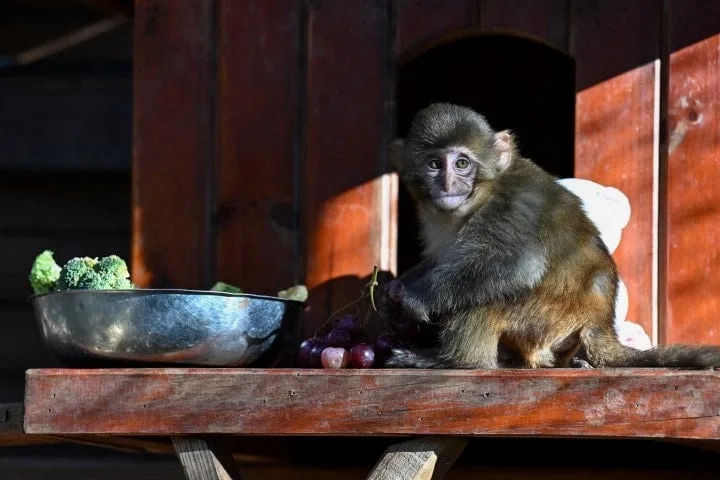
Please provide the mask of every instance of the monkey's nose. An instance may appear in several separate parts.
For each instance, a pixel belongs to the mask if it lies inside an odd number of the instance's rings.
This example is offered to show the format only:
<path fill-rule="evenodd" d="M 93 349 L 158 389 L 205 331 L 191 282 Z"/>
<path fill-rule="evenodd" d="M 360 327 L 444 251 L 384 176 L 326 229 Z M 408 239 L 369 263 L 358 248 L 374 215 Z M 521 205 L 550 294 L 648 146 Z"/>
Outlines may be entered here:
<path fill-rule="evenodd" d="M 446 192 L 450 192 L 452 187 L 453 179 L 452 175 L 446 172 L 445 176 L 444 177 L 444 189 Z"/>

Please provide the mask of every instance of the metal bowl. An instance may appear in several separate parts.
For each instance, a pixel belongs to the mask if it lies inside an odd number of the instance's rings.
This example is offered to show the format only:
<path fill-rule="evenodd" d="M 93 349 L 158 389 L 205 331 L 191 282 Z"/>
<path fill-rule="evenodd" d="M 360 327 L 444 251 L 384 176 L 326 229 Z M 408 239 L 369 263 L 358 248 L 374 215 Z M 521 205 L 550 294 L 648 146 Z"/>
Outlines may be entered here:
<path fill-rule="evenodd" d="M 61 362 L 77 366 L 102 364 L 107 362 L 212 366 L 275 366 L 290 352 L 297 343 L 300 320 L 304 303 L 270 296 L 209 291 L 166 289 L 135 289 L 131 290 L 72 290 L 35 295 L 30 298 L 44 341 Z"/>

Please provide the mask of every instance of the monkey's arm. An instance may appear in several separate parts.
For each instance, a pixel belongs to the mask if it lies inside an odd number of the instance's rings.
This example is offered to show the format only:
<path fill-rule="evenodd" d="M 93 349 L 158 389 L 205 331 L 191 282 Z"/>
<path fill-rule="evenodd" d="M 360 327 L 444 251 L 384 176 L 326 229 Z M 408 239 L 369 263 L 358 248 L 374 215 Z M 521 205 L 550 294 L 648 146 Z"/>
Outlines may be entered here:
<path fill-rule="evenodd" d="M 477 306 L 511 299 L 527 294 L 542 278 L 546 271 L 546 258 L 543 247 L 533 235 L 515 231 L 509 232 L 482 228 L 486 231 L 476 231 L 473 236 L 485 241 L 465 242 L 449 260 L 444 263 L 432 266 L 424 275 L 400 280 L 403 284 L 401 298 L 403 309 L 415 316 L 420 321 L 429 321 L 432 316 Z"/>

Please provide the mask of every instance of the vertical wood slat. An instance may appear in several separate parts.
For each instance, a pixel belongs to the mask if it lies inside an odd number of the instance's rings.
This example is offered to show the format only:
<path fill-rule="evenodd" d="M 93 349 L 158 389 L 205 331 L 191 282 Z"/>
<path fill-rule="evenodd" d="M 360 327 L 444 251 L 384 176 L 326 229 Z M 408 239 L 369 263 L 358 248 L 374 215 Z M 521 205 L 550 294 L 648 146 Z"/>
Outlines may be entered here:
<path fill-rule="evenodd" d="M 656 236 L 656 194 L 655 178 L 657 167 L 658 129 L 656 121 L 659 114 L 656 90 L 659 72 L 654 60 L 658 53 L 660 26 L 660 16 L 653 13 L 660 6 L 653 0 L 641 0 L 622 5 L 613 0 L 608 2 L 586 1 L 574 2 L 572 22 L 571 51 L 575 58 L 577 75 L 575 176 L 620 189 L 629 199 L 631 206 L 630 222 L 623 231 L 621 242 L 614 254 L 620 274 L 628 289 L 629 305 L 627 320 L 640 324 L 653 341 L 657 343 L 656 271 L 653 265 L 657 263 L 655 244 Z M 614 52 L 614 59 L 602 67 L 597 67 L 600 52 Z M 618 7 L 625 13 L 617 26 Z M 622 70 L 628 64 L 636 68 Z M 648 63 L 634 63 L 649 58 Z M 617 75 L 616 68 L 625 73 Z"/>
<path fill-rule="evenodd" d="M 571 0 L 570 9 L 571 21 L 569 38 L 570 46 L 570 54 L 576 58 L 576 83 L 578 92 L 638 67 L 654 62 L 659 56 L 661 13 L 662 2 L 655 0 L 635 0 L 631 2 L 624 0 Z"/>
<path fill-rule="evenodd" d="M 299 159 L 297 122 L 299 117 L 302 34 L 301 2 L 284 0 L 219 0 L 218 129 L 218 183 L 219 187 L 217 279 L 242 287 L 243 291 L 272 295 L 298 281 L 299 271 L 297 181 Z"/>
<path fill-rule="evenodd" d="M 480 0 L 479 13 L 479 26 L 485 31 L 496 31 L 509 34 L 518 34 L 522 36 L 531 36 L 563 52 L 568 52 L 568 39 L 569 19 L 567 15 L 570 0 Z"/>
<path fill-rule="evenodd" d="M 134 282 L 141 287 L 170 286 L 184 288 L 198 288 L 206 285 L 211 275 L 209 262 L 212 246 L 209 223 L 211 166 L 213 162 L 214 48 L 214 2 L 202 0 L 175 1 L 157 0 L 151 2 L 136 2 L 134 36 L 133 191 L 133 239 L 131 267 Z"/>
<path fill-rule="evenodd" d="M 397 11 L 396 34 L 397 55 L 400 59 L 420 53 L 426 48 L 434 44 L 443 37 L 476 26 L 477 6 L 478 0 L 455 0 L 451 2 L 444 0 L 395 0 L 395 7 Z"/>
<path fill-rule="evenodd" d="M 391 205 L 387 177 L 380 176 L 387 170 L 387 124 L 389 116 L 390 70 L 389 11 L 388 2 L 380 0 L 365 0 L 354 2 L 313 1 L 310 8 L 307 90 L 306 152 L 303 185 L 303 234 L 307 242 L 306 283 L 310 291 L 310 308 L 306 320 L 306 333 L 310 334 L 337 308 L 357 298 L 375 264 L 386 270 L 390 263 L 382 240 L 388 236 Z"/>
<path fill-rule="evenodd" d="M 661 338 L 668 343 L 680 342 L 711 344 L 720 344 L 720 215 L 720 194 L 717 187 L 720 173 L 720 6 L 715 2 L 681 1 L 670 0 L 668 27 L 669 33 L 668 138 L 667 191 L 667 247 L 666 316 Z"/>

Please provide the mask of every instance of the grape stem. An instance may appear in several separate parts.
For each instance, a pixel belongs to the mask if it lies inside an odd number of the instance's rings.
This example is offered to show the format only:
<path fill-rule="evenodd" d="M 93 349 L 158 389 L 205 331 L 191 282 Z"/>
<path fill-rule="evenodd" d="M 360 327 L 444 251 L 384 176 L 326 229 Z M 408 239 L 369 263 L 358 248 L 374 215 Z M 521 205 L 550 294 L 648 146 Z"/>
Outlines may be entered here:
<path fill-rule="evenodd" d="M 374 266 L 372 275 L 368 283 L 365 284 L 359 298 L 340 308 L 331 314 L 324 324 L 319 327 L 315 332 L 315 336 L 318 336 L 319 332 L 323 331 L 336 315 L 350 307 L 360 302 L 369 295 L 373 309 L 377 312 L 377 309 L 374 300 L 374 288 L 380 285 L 377 280 L 379 270 L 377 266 Z"/>
<path fill-rule="evenodd" d="M 374 288 L 380 285 L 377 280 L 379 270 L 377 266 L 374 266 L 372 275 L 370 281 L 364 287 L 369 288 L 369 292 L 371 304 L 373 308 L 376 312 L 378 311 L 374 301 Z"/>

